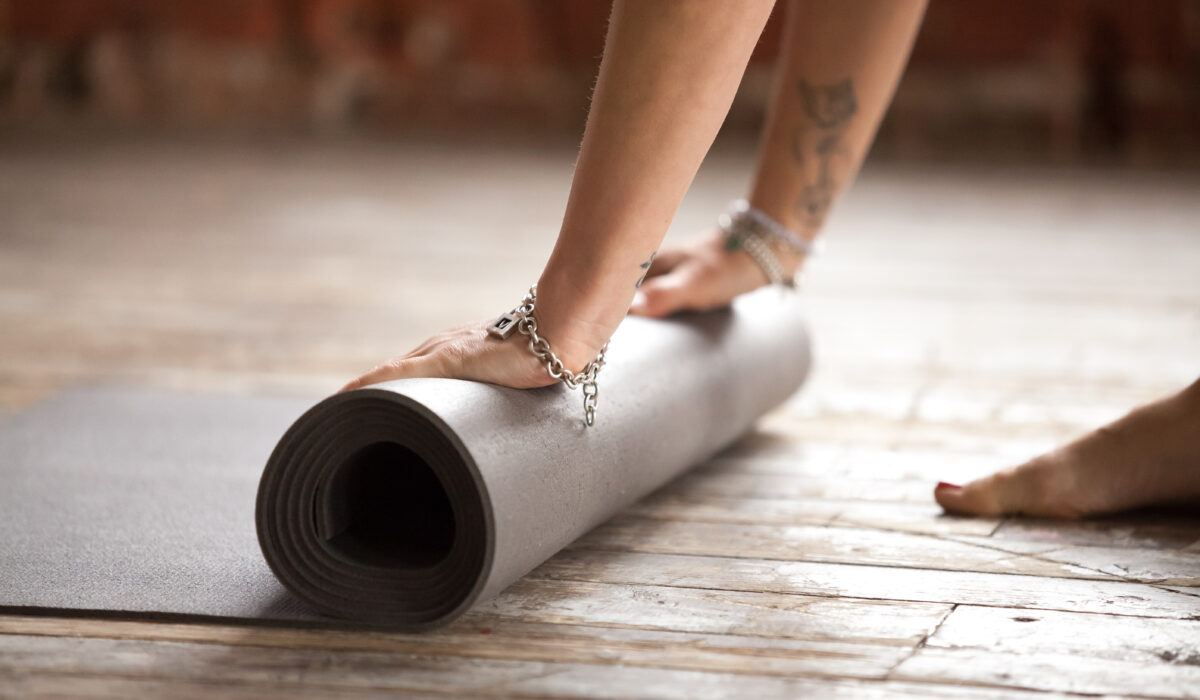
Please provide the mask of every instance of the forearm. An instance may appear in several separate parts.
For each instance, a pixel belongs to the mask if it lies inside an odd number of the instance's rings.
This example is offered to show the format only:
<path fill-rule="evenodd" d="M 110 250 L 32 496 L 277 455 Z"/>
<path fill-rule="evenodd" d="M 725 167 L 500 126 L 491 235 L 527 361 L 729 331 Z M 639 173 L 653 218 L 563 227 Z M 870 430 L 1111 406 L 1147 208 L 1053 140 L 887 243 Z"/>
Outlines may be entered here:
<path fill-rule="evenodd" d="M 555 247 L 539 283 L 540 321 L 552 343 L 559 328 L 565 343 L 591 345 L 603 342 L 624 316 L 648 260 L 660 244 L 666 230 L 728 110 L 754 46 L 770 12 L 774 0 L 654 2 L 616 0 L 604 54 L 563 224 Z"/>
<path fill-rule="evenodd" d="M 793 1 L 787 9 L 784 48 L 779 60 L 772 102 L 761 143 L 759 162 L 749 198 L 752 204 L 795 231 L 809 238 L 816 237 L 832 204 L 855 178 L 902 74 L 924 12 L 926 0 L 840 0 L 836 2 Z"/>

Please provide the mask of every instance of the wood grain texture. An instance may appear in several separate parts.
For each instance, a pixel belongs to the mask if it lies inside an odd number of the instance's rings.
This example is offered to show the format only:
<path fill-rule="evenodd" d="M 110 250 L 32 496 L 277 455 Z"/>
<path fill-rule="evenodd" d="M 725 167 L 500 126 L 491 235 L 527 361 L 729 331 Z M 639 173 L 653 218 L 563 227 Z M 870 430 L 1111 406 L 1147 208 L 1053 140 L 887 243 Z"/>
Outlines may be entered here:
<path fill-rule="evenodd" d="M 668 487 L 625 510 L 627 515 L 656 520 L 757 525 L 804 525 L 861 528 L 933 535 L 957 534 L 987 536 L 998 527 L 1000 520 L 988 518 L 966 518 L 945 516 L 935 503 L 885 503 L 823 499 L 787 499 L 737 498 L 718 496 L 692 496 L 676 495 L 674 487 Z"/>
<path fill-rule="evenodd" d="M 830 526 L 786 526 L 662 521 L 619 516 L 580 539 L 573 547 L 666 554 L 680 554 L 819 562 L 852 563 L 905 568 L 919 562 L 919 568 L 996 573 L 1016 573 L 1050 577 L 1112 579 L 1112 575 L 1086 568 L 1044 559 L 1036 555 L 989 546 L 986 538 L 949 539 L 936 536 L 862 528 L 845 528 Z"/>
<path fill-rule="evenodd" d="M 937 480 L 963 481 L 1027 459 L 1200 375 L 1199 177 L 1186 174 L 972 170 L 872 165 L 830 219 L 828 252 L 808 265 L 804 287 L 816 345 L 816 371 L 808 386 L 730 447 L 580 541 L 447 630 L 422 635 L 240 624 L 0 615 L 0 697 L 355 698 L 395 697 L 774 698 L 1076 698 L 1086 694 L 1188 698 L 1200 687 L 1200 518 L 1191 512 L 1150 512 L 1079 523 L 943 517 L 930 495 Z M 224 394 L 304 394 L 329 389 L 445 327 L 485 319 L 510 304 L 537 275 L 559 227 L 575 151 L 554 148 L 398 143 L 176 143 L 141 140 L 18 141 L 0 136 L 0 412 L 15 411 L 66 386 L 96 381 Z M 711 227 L 714 216 L 746 184 L 751 148 L 723 147 L 710 156 L 673 225 L 670 242 Z"/>
<path fill-rule="evenodd" d="M 899 665 L 890 677 L 1024 687 L 1033 687 L 1083 693 L 1121 693 L 1140 696 L 1180 698 L 1200 698 L 1200 619 L 1178 620 L 1121 619 L 1094 615 L 1048 611 L 1027 614 L 1005 609 L 959 606 L 914 655 Z"/>
<path fill-rule="evenodd" d="M 553 558 L 530 574 L 532 578 L 669 586 L 706 587 L 724 590 L 743 590 L 880 599 L 992 605 L 1017 608 L 1039 608 L 1121 615 L 1187 619 L 1194 616 L 1197 589 L 1126 582 L 890 567 L 754 559 L 570 550 Z"/>
<path fill-rule="evenodd" d="M 233 685 L 266 689 L 270 694 L 295 688 L 303 692 L 335 690 L 354 695 L 375 692 L 443 694 L 449 696 L 623 698 L 698 698 L 702 700 L 735 697 L 773 698 L 816 697 L 845 698 L 885 695 L 900 698 L 990 698 L 1009 697 L 992 689 L 895 682 L 846 681 L 566 663 L 544 663 L 349 651 L 317 651 L 270 647 L 227 647 L 215 644 L 6 635 L 0 637 L 0 680 L 12 680 L 6 687 L 27 684 L 37 691 L 36 681 L 45 678 L 89 678 L 102 689 L 109 677 L 126 686 L 144 684 L 164 688 L 175 682 L 184 687 Z M 82 695 L 89 695 L 88 687 L 76 684 Z"/>
<path fill-rule="evenodd" d="M 911 653 L 912 639 L 881 633 L 878 639 L 832 637 L 835 629 L 826 630 L 815 624 L 791 637 L 757 635 L 749 625 L 727 635 L 617 626 L 597 616 L 586 625 L 535 622 L 473 612 L 470 618 L 433 633 L 414 635 L 392 633 L 280 628 L 250 628 L 228 625 L 76 620 L 7 617 L 0 620 L 0 632 L 16 634 L 191 642 L 335 651 L 371 651 L 420 655 L 448 655 L 473 658 L 578 663 L 790 676 L 881 678 Z M 948 607 L 927 622 L 915 618 L 908 630 L 922 638 L 945 617 Z"/>

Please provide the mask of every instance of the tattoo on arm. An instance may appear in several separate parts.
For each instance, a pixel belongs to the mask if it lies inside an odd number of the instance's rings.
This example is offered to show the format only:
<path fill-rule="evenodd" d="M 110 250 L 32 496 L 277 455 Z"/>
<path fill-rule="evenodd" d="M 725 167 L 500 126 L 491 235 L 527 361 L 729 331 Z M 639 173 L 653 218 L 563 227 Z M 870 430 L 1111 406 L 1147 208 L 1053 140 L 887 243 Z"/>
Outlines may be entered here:
<path fill-rule="evenodd" d="M 814 126 L 817 133 L 814 152 L 817 164 L 816 180 L 803 188 L 794 205 L 797 214 L 813 228 L 820 226 L 831 206 L 839 185 L 831 171 L 831 162 L 843 149 L 842 136 L 859 109 L 852 79 L 848 77 L 836 83 L 825 85 L 814 85 L 802 79 L 797 82 L 797 91 L 806 117 L 811 124 L 808 130 L 798 125 L 794 131 L 791 147 L 793 160 L 802 169 L 808 158 L 806 151 L 806 136 Z"/>
<path fill-rule="evenodd" d="M 652 264 L 657 251 L 651 252 L 650 258 L 639 266 L 643 271 L 641 275 L 635 284 L 635 288 L 640 288 Z"/>
<path fill-rule="evenodd" d="M 806 114 L 819 128 L 827 130 L 838 129 L 846 125 L 857 112 L 857 103 L 852 79 L 846 78 L 839 82 L 829 85 L 813 85 L 802 79 L 798 83 L 797 88 Z"/>

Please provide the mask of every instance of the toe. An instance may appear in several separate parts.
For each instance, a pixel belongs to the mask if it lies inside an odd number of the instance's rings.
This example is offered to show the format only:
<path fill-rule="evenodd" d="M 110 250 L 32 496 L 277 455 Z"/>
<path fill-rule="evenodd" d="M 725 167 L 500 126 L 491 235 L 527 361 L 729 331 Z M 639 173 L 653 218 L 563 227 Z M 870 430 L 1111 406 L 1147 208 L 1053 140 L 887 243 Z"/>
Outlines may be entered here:
<path fill-rule="evenodd" d="M 1083 512 L 1074 507 L 1070 492 L 1064 492 L 1060 471 L 1062 466 L 1054 461 L 1043 457 L 1013 468 L 1003 470 L 960 487 L 940 482 L 934 493 L 935 499 L 948 513 L 981 516 L 1022 515 L 1059 518 L 1080 518 Z"/>
<path fill-rule="evenodd" d="M 1005 509 L 999 498 L 1000 491 L 995 482 L 995 476 L 993 476 L 971 482 L 964 486 L 942 482 L 935 488 L 934 495 L 937 502 L 949 513 L 962 515 L 997 516 L 1004 513 Z"/>

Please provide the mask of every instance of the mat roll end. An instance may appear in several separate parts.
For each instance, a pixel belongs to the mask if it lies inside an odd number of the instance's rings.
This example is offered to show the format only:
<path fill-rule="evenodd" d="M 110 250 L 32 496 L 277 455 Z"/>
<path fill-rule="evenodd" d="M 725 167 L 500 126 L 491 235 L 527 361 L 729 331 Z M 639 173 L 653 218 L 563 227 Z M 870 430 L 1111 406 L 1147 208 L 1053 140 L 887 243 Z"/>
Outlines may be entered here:
<path fill-rule="evenodd" d="M 465 612 L 480 595 L 494 553 L 494 528 L 485 486 L 469 453 L 439 417 L 413 398 L 389 390 L 368 388 L 331 396 L 302 415 L 283 436 L 268 461 L 259 486 L 256 515 L 259 542 L 268 564 L 287 589 L 323 614 L 404 630 L 420 630 L 441 626 Z"/>

